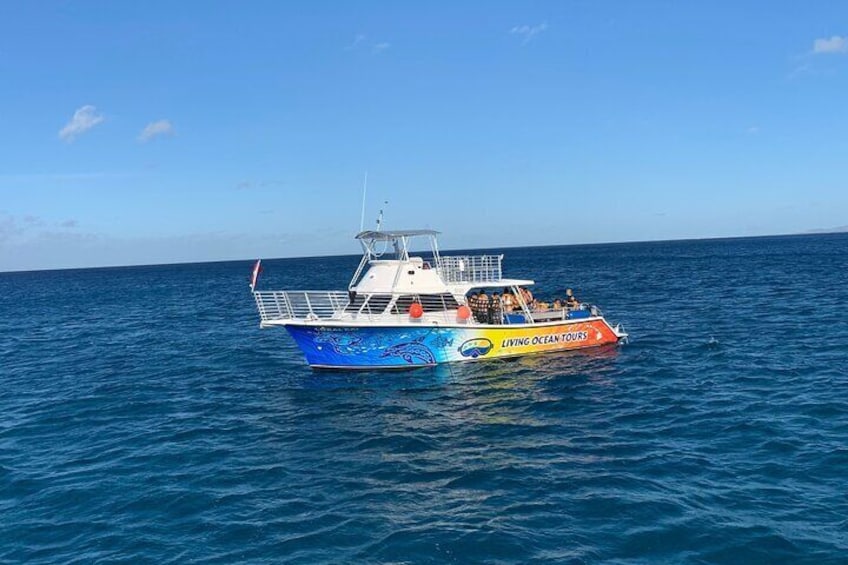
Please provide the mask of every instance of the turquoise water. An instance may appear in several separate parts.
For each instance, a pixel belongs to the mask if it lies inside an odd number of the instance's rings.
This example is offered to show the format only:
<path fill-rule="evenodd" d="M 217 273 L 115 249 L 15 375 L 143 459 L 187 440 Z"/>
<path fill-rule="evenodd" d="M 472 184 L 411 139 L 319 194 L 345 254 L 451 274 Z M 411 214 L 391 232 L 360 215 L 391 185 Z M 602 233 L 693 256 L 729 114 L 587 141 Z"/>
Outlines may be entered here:
<path fill-rule="evenodd" d="M 580 299 L 601 305 L 610 321 L 622 323 L 632 336 L 628 346 L 395 373 L 312 373 L 284 331 L 260 330 L 247 283 L 251 262 L 0 274 L 0 562 L 263 563 L 367 562 L 384 563 L 641 563 L 843 563 L 848 561 L 848 290 L 848 235 L 506 249 L 505 270 L 512 276 L 537 278 L 542 296 L 573 286 Z M 267 261 L 261 288 L 340 288 L 347 283 L 357 257 Z"/>

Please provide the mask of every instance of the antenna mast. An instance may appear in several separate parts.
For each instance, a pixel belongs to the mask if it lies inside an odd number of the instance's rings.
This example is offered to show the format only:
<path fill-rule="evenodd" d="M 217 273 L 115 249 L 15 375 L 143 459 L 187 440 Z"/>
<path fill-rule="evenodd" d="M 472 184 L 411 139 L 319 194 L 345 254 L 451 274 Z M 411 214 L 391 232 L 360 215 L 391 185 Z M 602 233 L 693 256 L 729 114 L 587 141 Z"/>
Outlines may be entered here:
<path fill-rule="evenodd" d="M 382 208 L 380 208 L 376 223 L 376 231 L 381 231 L 381 229 L 383 218 L 383 214 L 384 212 Z M 384 200 L 384 205 L 386 205 L 390 202 Z"/>
<path fill-rule="evenodd" d="M 365 210 L 366 202 L 367 180 L 368 173 L 366 169 L 364 179 L 363 188 L 362 201 L 361 212 L 360 227 L 359 231 L 362 232 L 364 229 Z"/>

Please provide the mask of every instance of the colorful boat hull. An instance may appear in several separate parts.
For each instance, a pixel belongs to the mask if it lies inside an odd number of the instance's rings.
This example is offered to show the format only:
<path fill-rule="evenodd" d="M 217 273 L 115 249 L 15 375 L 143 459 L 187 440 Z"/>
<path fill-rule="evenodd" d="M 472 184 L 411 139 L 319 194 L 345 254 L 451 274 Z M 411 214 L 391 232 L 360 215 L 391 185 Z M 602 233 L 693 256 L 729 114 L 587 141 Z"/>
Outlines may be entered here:
<path fill-rule="evenodd" d="M 316 368 L 364 369 L 369 368 L 405 368 L 460 361 L 473 361 L 600 346 L 617 342 L 623 336 L 600 317 L 582 320 L 553 323 L 494 326 L 369 326 L 298 324 L 287 324 L 286 328 L 303 352 L 309 365 Z"/>

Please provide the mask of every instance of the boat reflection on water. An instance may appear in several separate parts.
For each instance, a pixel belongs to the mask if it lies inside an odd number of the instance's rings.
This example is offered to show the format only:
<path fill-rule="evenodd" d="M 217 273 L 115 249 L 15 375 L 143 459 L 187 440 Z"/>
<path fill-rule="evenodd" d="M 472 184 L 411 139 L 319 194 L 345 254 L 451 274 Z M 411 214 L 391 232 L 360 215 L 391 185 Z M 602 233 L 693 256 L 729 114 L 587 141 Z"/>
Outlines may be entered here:
<path fill-rule="evenodd" d="M 337 371 L 305 372 L 298 386 L 305 391 L 334 391 L 334 409 L 341 409 L 339 426 L 375 426 L 375 413 L 387 431 L 410 426 L 426 429 L 429 425 L 422 422 L 451 422 L 456 425 L 502 425 L 535 426 L 544 425 L 544 412 L 554 406 L 558 413 L 569 410 L 587 394 L 601 398 L 606 394 L 586 389 L 608 389 L 614 386 L 614 376 L 620 369 L 620 348 L 613 346 L 567 352 L 494 360 L 484 363 L 445 364 L 399 373 L 388 373 L 384 371 Z M 541 408 L 538 415 L 527 406 Z"/>
<path fill-rule="evenodd" d="M 592 382 L 602 382 L 601 376 L 615 370 L 621 354 L 621 348 L 613 344 L 602 347 L 490 360 L 485 363 L 456 363 L 422 367 L 401 372 L 329 370 L 304 372 L 299 381 L 302 388 L 315 389 L 340 389 L 378 386 L 382 389 L 400 391 L 411 391 L 448 385 L 477 386 L 500 388 L 512 388 L 522 385 L 521 381 L 532 384 L 564 377 L 572 378 L 583 377 Z"/>
<path fill-rule="evenodd" d="M 491 360 L 485 363 L 462 363 L 431 367 L 430 371 L 445 380 L 461 381 L 474 378 L 483 378 L 487 380 L 497 380 L 501 377 L 513 377 L 520 376 L 522 380 L 540 381 L 564 377 L 586 376 L 591 379 L 601 373 L 605 373 L 615 368 L 614 361 L 618 360 L 621 354 L 621 348 L 613 343 L 609 345 L 593 348 L 514 357 Z"/>

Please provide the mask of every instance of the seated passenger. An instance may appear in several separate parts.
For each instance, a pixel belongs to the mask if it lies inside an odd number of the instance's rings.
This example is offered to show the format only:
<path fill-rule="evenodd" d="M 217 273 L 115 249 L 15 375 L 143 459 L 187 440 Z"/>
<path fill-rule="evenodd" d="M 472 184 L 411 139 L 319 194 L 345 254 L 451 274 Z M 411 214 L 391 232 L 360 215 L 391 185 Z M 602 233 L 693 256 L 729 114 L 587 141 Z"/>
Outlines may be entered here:
<path fill-rule="evenodd" d="M 555 299 L 552 306 L 553 310 L 560 310 L 564 308 L 562 301 L 558 298 L 556 299 Z"/>
<path fill-rule="evenodd" d="M 490 301 L 489 314 L 489 323 L 493 323 L 498 324 L 502 323 L 503 315 L 503 302 L 498 292 L 494 292 Z"/>
<path fill-rule="evenodd" d="M 475 317 L 479 323 L 490 323 L 489 318 L 490 300 L 485 290 L 481 290 L 477 298 L 477 308 L 475 312 Z"/>
<path fill-rule="evenodd" d="M 502 297 L 502 303 L 504 312 L 508 313 L 513 311 L 517 304 L 512 294 L 507 290 L 505 290 Z"/>
<path fill-rule="evenodd" d="M 571 287 L 566 290 L 566 296 L 565 303 L 568 308 L 573 309 L 579 307 L 579 302 L 573 294 Z"/>
<path fill-rule="evenodd" d="M 539 312 L 547 312 L 549 309 L 549 305 L 547 302 L 541 301 L 537 301 L 536 303 L 535 301 L 535 306 L 534 311 Z"/>

